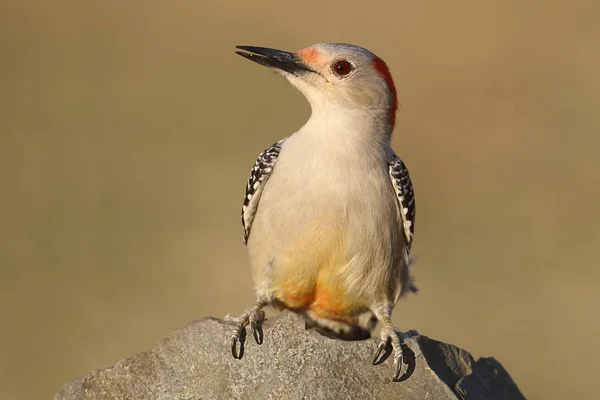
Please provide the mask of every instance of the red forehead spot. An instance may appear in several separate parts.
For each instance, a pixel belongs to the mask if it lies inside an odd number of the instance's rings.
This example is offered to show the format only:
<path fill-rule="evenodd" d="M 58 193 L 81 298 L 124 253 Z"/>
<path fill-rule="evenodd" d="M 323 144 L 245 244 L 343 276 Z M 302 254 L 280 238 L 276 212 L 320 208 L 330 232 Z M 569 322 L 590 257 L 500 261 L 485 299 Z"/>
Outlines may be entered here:
<path fill-rule="evenodd" d="M 391 95 L 391 102 L 390 116 L 389 116 L 392 129 L 394 127 L 396 119 L 396 113 L 398 105 L 397 100 L 397 94 L 394 82 L 389 69 L 385 62 L 381 58 L 375 57 L 372 62 L 375 69 L 385 81 L 387 85 Z"/>
<path fill-rule="evenodd" d="M 297 51 L 297 53 L 303 60 L 306 64 L 317 64 L 320 57 L 319 51 L 317 49 L 313 48 L 307 48 Z"/>

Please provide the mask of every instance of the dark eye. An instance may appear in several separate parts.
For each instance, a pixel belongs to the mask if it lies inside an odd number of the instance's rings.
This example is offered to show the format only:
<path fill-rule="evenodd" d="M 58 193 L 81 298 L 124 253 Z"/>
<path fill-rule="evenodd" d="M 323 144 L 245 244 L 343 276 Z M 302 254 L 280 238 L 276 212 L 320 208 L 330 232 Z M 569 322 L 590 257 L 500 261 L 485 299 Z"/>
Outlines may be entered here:
<path fill-rule="evenodd" d="M 333 70 L 336 75 L 341 76 L 345 76 L 349 74 L 354 69 L 352 65 L 349 61 L 343 60 L 342 60 L 335 62 L 333 65 Z"/>

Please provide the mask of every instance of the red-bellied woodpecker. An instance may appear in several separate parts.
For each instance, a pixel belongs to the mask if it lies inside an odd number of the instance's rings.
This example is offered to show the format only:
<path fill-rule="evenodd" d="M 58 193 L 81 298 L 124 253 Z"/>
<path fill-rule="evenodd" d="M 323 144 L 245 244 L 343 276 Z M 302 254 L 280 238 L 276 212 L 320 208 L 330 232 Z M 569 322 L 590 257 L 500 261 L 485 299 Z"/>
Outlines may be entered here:
<path fill-rule="evenodd" d="M 306 317 L 307 325 L 325 335 L 351 340 L 368 338 L 378 321 L 382 322 L 381 341 L 375 357 L 374 364 L 388 343 L 393 346 L 396 367 L 394 377 L 398 378 L 402 368 L 401 335 L 391 320 L 392 311 L 399 298 L 415 290 L 409 270 L 409 253 L 414 234 L 415 204 L 412 185 L 407 168 L 390 146 L 397 107 L 396 89 L 388 68 L 382 60 L 364 48 L 347 44 L 317 44 L 294 53 L 253 46 L 238 46 L 237 54 L 278 71 L 305 95 L 312 109 L 310 119 L 300 130 L 277 142 L 260 154 L 250 174 L 242 211 L 244 238 L 250 259 L 258 302 L 233 321 L 232 353 L 238 359 L 237 343 L 241 332 L 250 323 L 257 343 L 262 343 L 263 307 L 268 305 L 291 310 Z"/>

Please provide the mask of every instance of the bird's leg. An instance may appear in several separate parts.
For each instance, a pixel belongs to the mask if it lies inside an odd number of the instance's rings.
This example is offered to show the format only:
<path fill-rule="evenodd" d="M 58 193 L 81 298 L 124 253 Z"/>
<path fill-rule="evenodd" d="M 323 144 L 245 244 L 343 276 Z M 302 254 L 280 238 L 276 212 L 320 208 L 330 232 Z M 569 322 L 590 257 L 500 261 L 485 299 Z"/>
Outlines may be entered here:
<path fill-rule="evenodd" d="M 231 348 L 233 357 L 237 359 L 241 359 L 241 348 L 239 353 L 237 347 L 237 345 L 240 340 L 241 333 L 249 323 L 256 341 L 259 345 L 263 343 L 263 337 L 262 324 L 265 317 L 265 313 L 262 309 L 269 303 L 264 300 L 259 300 L 253 307 L 246 309 L 242 315 L 238 317 L 233 317 L 227 316 L 226 320 L 233 323 L 236 326 L 232 332 L 232 343 Z"/>
<path fill-rule="evenodd" d="M 391 317 L 391 312 L 392 308 L 388 304 L 373 312 L 382 323 L 383 324 L 380 335 L 381 341 L 377 349 L 372 363 L 375 365 L 381 362 L 380 357 L 390 342 L 392 346 L 394 354 L 394 374 L 393 378 L 395 381 L 399 379 L 402 368 L 403 360 L 402 342 L 401 331 L 392 324 Z"/>

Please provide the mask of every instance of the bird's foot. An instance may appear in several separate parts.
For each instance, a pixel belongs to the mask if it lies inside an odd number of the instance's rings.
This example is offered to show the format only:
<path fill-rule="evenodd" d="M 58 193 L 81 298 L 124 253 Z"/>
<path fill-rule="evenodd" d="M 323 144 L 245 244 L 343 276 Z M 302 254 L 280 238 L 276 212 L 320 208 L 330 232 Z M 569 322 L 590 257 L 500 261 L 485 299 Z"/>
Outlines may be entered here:
<path fill-rule="evenodd" d="M 386 353 L 386 349 L 390 343 L 394 354 L 394 371 L 393 380 L 396 381 L 400 378 L 402 369 L 403 362 L 402 339 L 400 330 L 390 323 L 383 326 L 380 333 L 381 341 L 375 353 L 373 361 L 373 365 L 379 364 L 386 359 L 381 357 Z"/>
<path fill-rule="evenodd" d="M 232 332 L 232 336 L 231 349 L 233 357 L 240 360 L 243 354 L 242 345 L 240 338 L 247 325 L 250 324 L 256 342 L 260 345 L 263 341 L 263 337 L 262 324 L 265 318 L 265 314 L 260 305 L 257 305 L 246 310 L 241 316 L 237 317 L 226 316 L 225 319 L 234 324 L 235 328 Z M 238 343 L 240 343 L 240 349 L 238 352 Z"/>

